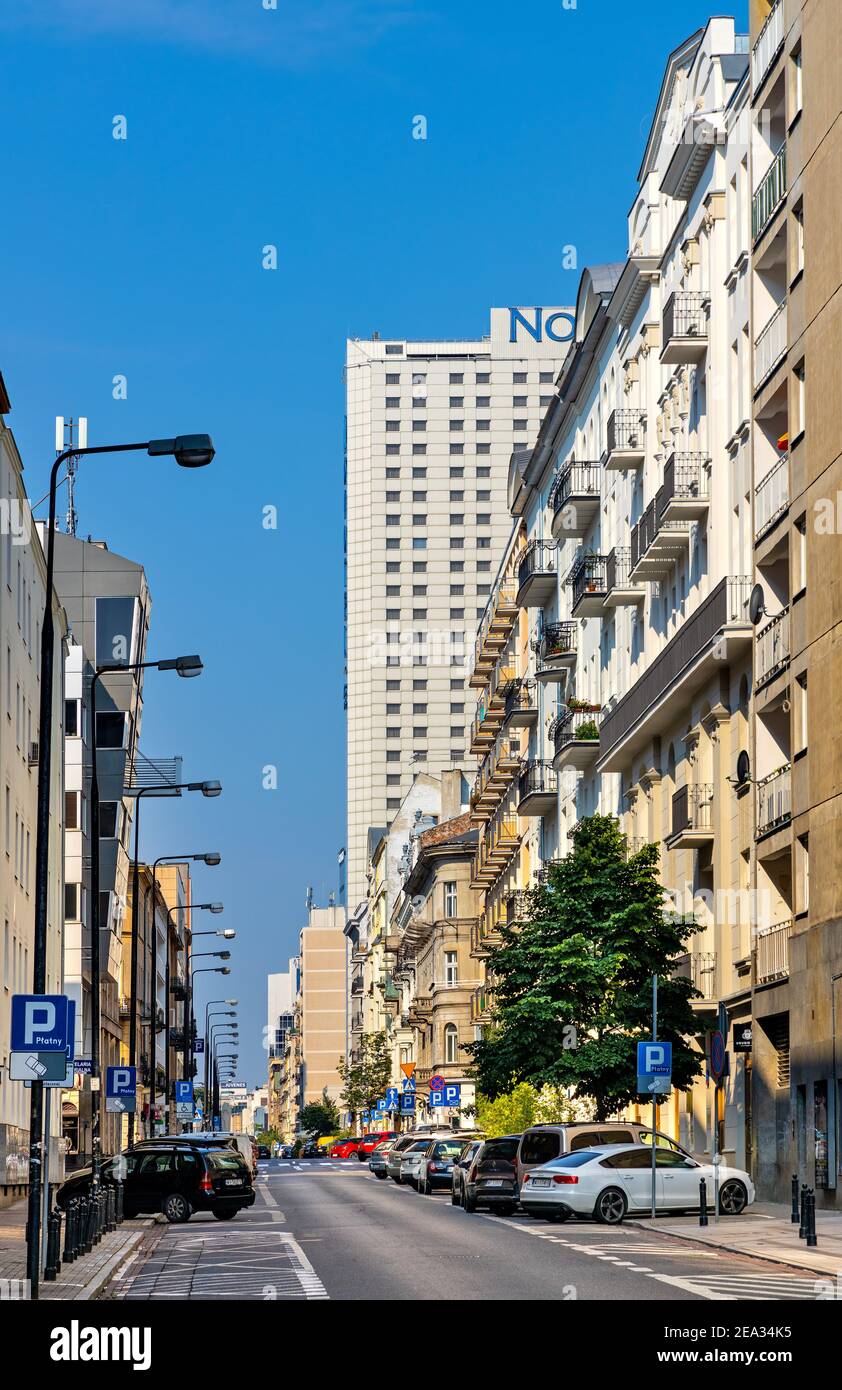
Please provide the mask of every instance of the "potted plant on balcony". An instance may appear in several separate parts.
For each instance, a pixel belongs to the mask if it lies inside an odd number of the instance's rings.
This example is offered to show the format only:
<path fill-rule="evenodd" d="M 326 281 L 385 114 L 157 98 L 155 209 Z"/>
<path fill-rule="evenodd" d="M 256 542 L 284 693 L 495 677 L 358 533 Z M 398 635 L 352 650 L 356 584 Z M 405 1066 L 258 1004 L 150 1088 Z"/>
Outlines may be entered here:
<path fill-rule="evenodd" d="M 598 741 L 599 737 L 599 730 L 596 721 L 592 720 L 586 720 L 576 728 L 575 738 L 582 740 Z"/>
<path fill-rule="evenodd" d="M 597 713 L 601 710 L 601 705 L 593 703 L 587 700 L 574 697 L 570 697 L 566 702 L 567 707 L 571 712 L 576 713 L 582 712 Z"/>

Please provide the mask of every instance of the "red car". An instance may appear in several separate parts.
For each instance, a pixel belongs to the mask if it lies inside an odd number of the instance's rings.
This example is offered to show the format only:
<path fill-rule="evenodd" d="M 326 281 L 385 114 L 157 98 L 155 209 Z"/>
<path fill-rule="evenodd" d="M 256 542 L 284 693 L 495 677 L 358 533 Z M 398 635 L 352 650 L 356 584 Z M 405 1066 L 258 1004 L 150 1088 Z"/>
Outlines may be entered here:
<path fill-rule="evenodd" d="M 366 1160 L 377 1145 L 386 1140 L 394 1139 L 398 1137 L 397 1131 L 380 1131 L 367 1134 L 358 1140 L 356 1152 L 358 1160 L 362 1162 Z"/>
<path fill-rule="evenodd" d="M 357 1138 L 344 1138 L 336 1141 L 331 1147 L 328 1154 L 332 1158 L 347 1158 L 356 1152 L 361 1141 Z"/>

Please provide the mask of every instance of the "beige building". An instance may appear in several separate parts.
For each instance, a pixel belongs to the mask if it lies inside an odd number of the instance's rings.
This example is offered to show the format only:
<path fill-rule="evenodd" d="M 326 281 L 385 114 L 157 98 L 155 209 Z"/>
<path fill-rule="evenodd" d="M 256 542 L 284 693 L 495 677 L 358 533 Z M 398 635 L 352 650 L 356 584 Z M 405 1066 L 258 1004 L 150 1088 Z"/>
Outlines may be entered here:
<path fill-rule="evenodd" d="M 343 907 L 332 906 L 324 908 L 310 907 L 307 923 L 300 933 L 299 964 L 299 993 L 296 1010 L 296 1039 L 300 1028 L 300 1061 L 298 1065 L 298 1099 L 301 1106 L 320 1100 L 324 1089 L 334 1101 L 338 1101 L 341 1083 L 336 1064 L 346 1054 L 346 1011 L 348 994 L 346 937 L 344 933 L 345 911 Z"/>
<path fill-rule="evenodd" d="M 842 51 L 838 0 L 751 0 L 751 121 L 754 512 L 753 525 L 755 578 L 762 587 L 762 608 L 755 639 L 751 778 L 744 795 L 754 800 L 755 842 L 752 868 L 758 897 L 771 903 L 773 926 L 757 935 L 753 995 L 753 1119 L 759 1196 L 786 1198 L 793 1171 L 816 1190 L 817 1206 L 841 1206 L 842 1136 L 842 756 L 838 715 L 842 677 L 842 547 L 842 246 L 839 235 L 842 180 Z"/>

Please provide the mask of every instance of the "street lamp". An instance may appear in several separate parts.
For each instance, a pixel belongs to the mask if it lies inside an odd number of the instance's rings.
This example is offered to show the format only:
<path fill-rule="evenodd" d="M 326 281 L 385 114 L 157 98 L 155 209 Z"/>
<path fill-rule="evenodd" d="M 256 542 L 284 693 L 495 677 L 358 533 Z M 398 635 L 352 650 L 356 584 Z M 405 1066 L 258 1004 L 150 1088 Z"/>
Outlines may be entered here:
<path fill-rule="evenodd" d="M 140 803 L 144 794 L 188 791 L 199 792 L 206 797 L 217 797 L 221 791 L 221 783 L 217 780 L 174 784 L 164 783 L 138 788 L 135 793 L 134 855 L 132 869 L 132 905 L 131 950 L 129 1004 L 130 1010 L 129 1047 L 129 1065 L 135 1067 L 137 1063 L 137 1022 L 139 931 L 139 849 Z M 135 1112 L 130 1110 L 128 1118 L 128 1141 L 130 1146 L 134 1143 L 135 1125 Z M 223 910 L 220 904 L 218 910 Z"/>
<path fill-rule="evenodd" d="M 98 776 L 97 712 L 96 707 L 97 685 L 103 675 L 118 673 L 136 673 L 144 669 L 175 670 L 180 677 L 188 678 L 200 675 L 204 664 L 196 654 L 169 659 L 123 663 L 107 663 L 97 666 L 92 679 L 90 693 L 91 725 L 90 733 L 92 773 L 90 795 L 91 821 L 91 886 L 89 906 L 91 939 L 91 1077 L 98 1077 L 101 1067 L 100 1029 L 101 1011 L 100 909 L 99 887 L 100 877 L 100 806 Z M 92 1156 L 92 1188 L 95 1192 L 99 1185 L 101 1157 L 101 1126 L 103 1087 L 100 1081 L 99 1089 L 92 1092 L 91 1140 Z M 133 927 L 136 911 L 133 907 Z"/>
<path fill-rule="evenodd" d="M 69 457 L 145 450 L 151 456 L 173 455 L 180 466 L 193 468 L 209 464 L 215 454 L 209 435 L 185 435 L 170 439 L 104 446 L 72 446 L 58 454 L 51 468 L 49 492 L 49 514 L 46 535 L 46 566 L 45 603 L 41 635 L 39 719 L 39 754 L 36 831 L 35 898 L 33 946 L 33 994 L 44 994 L 46 990 L 47 926 L 48 918 L 50 809 L 52 746 L 54 650 L 53 598 L 57 482 L 60 467 Z M 40 1214 L 43 1155 L 43 1082 L 34 1078 L 31 1089 L 29 1148 L 29 1179 L 27 1268 L 31 1300 L 38 1301 L 40 1270 Z"/>
<path fill-rule="evenodd" d="M 210 1042 L 212 1030 L 210 1019 L 215 1016 L 236 1018 L 236 1008 L 221 1009 L 213 1009 L 211 1005 L 218 1004 L 238 1005 L 238 1000 L 233 999 L 213 1000 L 207 1002 L 206 1009 L 204 1068 L 204 1082 L 205 1102 L 206 1110 L 208 1105 L 210 1056 Z"/>

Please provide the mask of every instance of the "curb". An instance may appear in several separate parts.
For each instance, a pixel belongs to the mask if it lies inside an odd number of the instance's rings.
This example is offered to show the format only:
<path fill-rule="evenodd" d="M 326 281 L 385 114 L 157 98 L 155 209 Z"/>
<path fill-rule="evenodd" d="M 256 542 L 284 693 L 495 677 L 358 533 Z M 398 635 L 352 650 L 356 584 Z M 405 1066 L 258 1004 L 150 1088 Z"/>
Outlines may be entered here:
<path fill-rule="evenodd" d="M 814 1274 L 818 1278 L 830 1278 L 834 1277 L 828 1271 L 816 1269 L 814 1265 L 807 1265 L 796 1260 L 780 1256 L 767 1254 L 718 1241 L 714 1241 L 706 1237 L 665 1230 L 658 1230 L 658 1234 L 665 1235 L 668 1239 L 688 1241 L 714 1249 L 720 1250 L 777 1265 L 782 1265 Z M 623 1224 L 642 1231 L 653 1232 L 657 1229 L 650 1223 L 646 1224 L 639 1221 L 631 1221 L 625 1220 Z"/>
<path fill-rule="evenodd" d="M 105 1284 L 109 1282 L 115 1267 L 124 1261 L 126 1257 L 143 1238 L 144 1232 L 140 1230 L 133 1234 L 130 1240 L 111 1256 L 108 1260 L 82 1289 L 74 1297 L 73 1301 L 88 1301 L 93 1299 Z"/>

